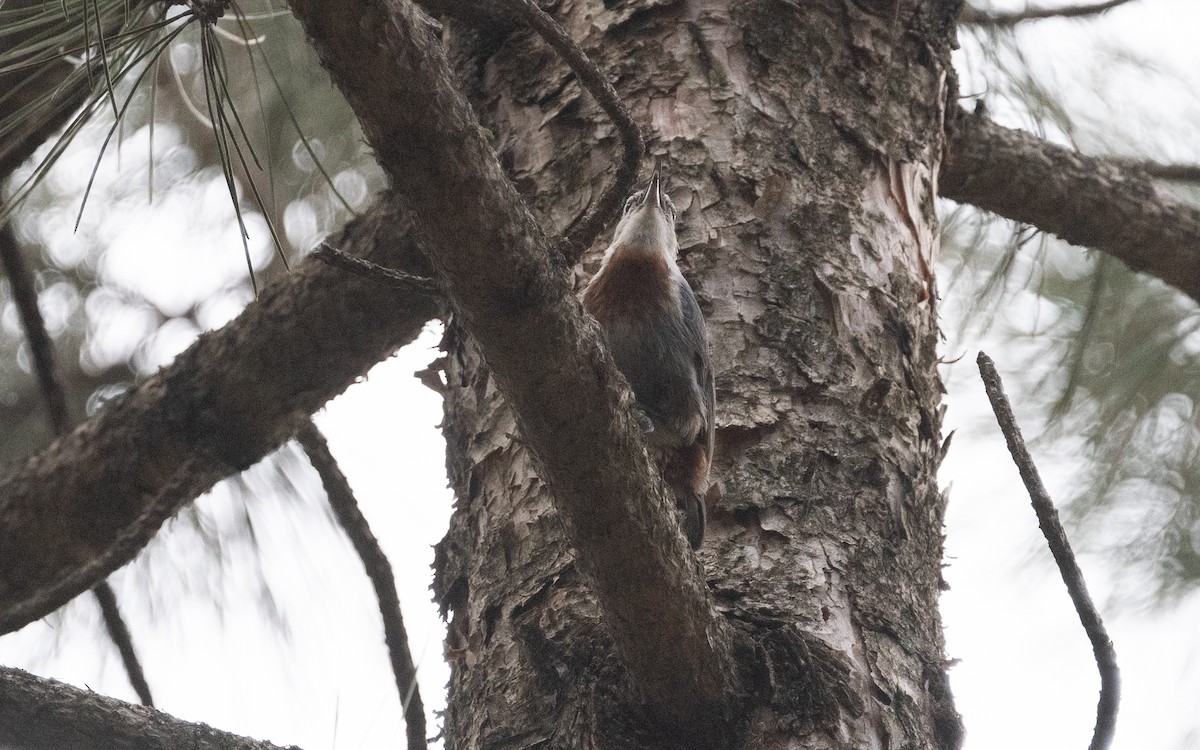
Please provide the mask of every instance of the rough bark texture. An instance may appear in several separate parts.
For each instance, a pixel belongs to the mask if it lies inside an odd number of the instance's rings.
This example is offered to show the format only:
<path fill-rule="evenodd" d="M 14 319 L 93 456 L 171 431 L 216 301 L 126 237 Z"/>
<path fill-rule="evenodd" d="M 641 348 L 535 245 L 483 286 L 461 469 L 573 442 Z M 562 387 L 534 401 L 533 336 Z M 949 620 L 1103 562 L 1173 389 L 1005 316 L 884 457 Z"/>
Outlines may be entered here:
<path fill-rule="evenodd" d="M 0 748 L 7 750 L 227 750 L 286 750 L 276 745 L 224 732 L 200 723 L 185 722 L 150 708 L 127 703 L 53 680 L 34 676 L 17 669 L 0 668 Z"/>
<path fill-rule="evenodd" d="M 565 520 L 578 565 L 587 579 L 637 692 L 663 723 L 689 735 L 697 748 L 723 726 L 732 683 L 731 630 L 717 615 L 674 517 L 667 492 L 651 467 L 630 409 L 631 395 L 602 346 L 596 323 L 585 317 L 569 283 L 568 271 L 502 171 L 466 99 L 456 90 L 438 37 L 433 36 L 430 22 L 407 3 L 292 1 L 322 60 L 351 104 L 395 189 L 411 208 L 458 317 L 488 360 L 491 378 L 515 407 L 520 434 L 538 457 L 542 476 Z M 348 33 L 343 18 L 354 17 L 368 34 Z"/>
<path fill-rule="evenodd" d="M 954 3 L 806 3 L 637 0 L 617 3 L 564 0 L 554 12 L 608 73 L 645 128 L 652 155 L 663 158 L 679 213 L 683 264 L 707 314 L 718 376 L 719 492 L 713 492 L 710 536 L 701 554 L 717 607 L 751 647 L 737 653 L 749 690 L 737 719 L 745 747 L 954 747 L 961 732 L 947 688 L 937 599 L 940 585 L 942 500 L 934 477 L 941 454 L 933 278 L 936 179 L 946 93 Z M 445 342 L 448 466 L 458 505 L 436 563 L 436 594 L 451 618 L 449 651 L 453 664 L 446 728 L 448 748 L 687 746 L 655 735 L 630 701 L 623 669 L 586 576 L 576 572 L 573 552 L 538 468 L 476 345 L 454 325 Z M 563 229 L 580 216 L 616 160 L 610 125 L 541 42 L 524 31 L 507 36 L 455 29 L 455 59 L 505 165 L 549 231 Z"/>
<path fill-rule="evenodd" d="M 1200 302 L 1200 207 L 1179 201 L 1157 187 L 1149 176 L 1137 168 L 1086 155 L 1045 141 L 1029 133 L 1000 126 L 982 116 L 962 113 L 957 116 L 940 188 L 942 196 L 966 203 L 1053 234 L 1073 244 L 1104 251 L 1136 271 L 1143 271 L 1173 286 Z"/>
<path fill-rule="evenodd" d="M 30 459 L 0 484 L 0 633 L 44 615 L 102 579 L 82 583 L 80 590 L 44 597 L 47 587 L 100 556 L 125 529 L 136 521 L 185 464 L 193 469 L 172 501 L 177 508 L 228 475 L 252 465 L 291 436 L 301 420 L 343 390 L 373 364 L 415 337 L 440 306 L 426 294 L 407 293 L 310 260 L 301 264 L 290 276 L 271 286 L 229 326 L 203 336 L 171 364 Z M 386 200 L 331 241 L 349 253 L 363 252 L 387 266 L 427 270 L 402 213 Z M 45 604 L 12 622 L 8 610 L 42 596 Z"/>

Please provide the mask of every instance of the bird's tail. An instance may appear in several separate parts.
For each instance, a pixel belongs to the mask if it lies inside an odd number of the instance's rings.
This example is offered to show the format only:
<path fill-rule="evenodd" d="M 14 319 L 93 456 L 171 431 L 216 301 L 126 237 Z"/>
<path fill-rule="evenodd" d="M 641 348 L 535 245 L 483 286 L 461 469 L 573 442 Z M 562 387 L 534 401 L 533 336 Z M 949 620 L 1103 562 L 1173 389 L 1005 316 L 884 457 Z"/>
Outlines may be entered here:
<path fill-rule="evenodd" d="M 703 541 L 706 521 L 705 499 L 703 494 L 684 488 L 672 487 L 676 504 L 682 514 L 681 522 L 686 536 L 693 549 L 699 549 Z"/>

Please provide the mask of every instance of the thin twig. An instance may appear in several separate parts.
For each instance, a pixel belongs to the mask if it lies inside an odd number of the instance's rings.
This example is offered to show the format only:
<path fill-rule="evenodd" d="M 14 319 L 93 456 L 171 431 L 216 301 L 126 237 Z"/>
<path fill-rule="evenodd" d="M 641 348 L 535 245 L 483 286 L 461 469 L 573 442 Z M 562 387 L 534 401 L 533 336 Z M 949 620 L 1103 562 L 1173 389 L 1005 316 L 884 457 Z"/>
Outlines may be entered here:
<path fill-rule="evenodd" d="M 34 372 L 47 410 L 48 421 L 55 436 L 63 436 L 70 427 L 66 397 L 55 366 L 53 344 L 38 306 L 38 298 L 34 276 L 16 240 L 10 220 L 0 227 L 0 263 L 9 279 L 13 297 L 31 352 Z M 130 683 L 144 705 L 153 706 L 152 697 L 129 630 L 120 612 L 114 591 L 105 580 L 92 589 L 98 601 L 106 629 L 118 651 Z"/>
<path fill-rule="evenodd" d="M 106 580 L 94 588 L 93 592 L 99 603 L 105 625 L 113 642 L 117 647 L 130 682 L 143 706 L 154 707 L 154 705 L 149 686 L 137 655 L 133 648 L 132 639 L 120 611 L 115 593 Z"/>
<path fill-rule="evenodd" d="M 361 511 L 346 478 L 338 466 L 323 435 L 311 420 L 305 420 L 295 436 L 320 476 L 336 518 L 353 545 L 375 590 L 384 627 L 385 639 L 399 694 L 406 725 L 408 750 L 427 747 L 424 707 L 416 680 L 416 672 L 401 611 L 391 566 Z"/>
<path fill-rule="evenodd" d="M 1087 591 L 1082 574 L 1053 504 L 1043 484 L 1025 444 L 993 362 L 981 351 L 976 361 L 998 423 L 1029 494 L 1039 523 L 1091 645 L 1101 678 L 1101 687 L 1095 728 L 1089 750 L 1104 750 L 1110 746 L 1114 734 L 1120 699 L 1120 680 L 1115 651 L 1098 612 Z"/>
<path fill-rule="evenodd" d="M 582 85 L 612 120 L 616 128 L 623 147 L 623 158 L 613 179 L 581 220 L 562 238 L 561 249 L 570 265 L 576 263 L 632 191 L 645 145 L 640 130 L 609 80 L 558 23 L 531 0 L 500 0 L 500 4 L 514 12 L 560 55 L 576 75 Z"/>
<path fill-rule="evenodd" d="M 440 291 L 435 279 L 388 268 L 363 258 L 349 255 L 323 241 L 311 252 L 312 256 L 332 267 L 348 271 L 357 275 L 377 281 L 399 289 L 411 289 L 437 295 Z"/>
<path fill-rule="evenodd" d="M 1055 18 L 1078 18 L 1102 14 L 1111 9 L 1130 2 L 1130 0 L 1106 0 L 1102 2 L 1059 7 L 1027 6 L 1024 10 L 1008 12 L 991 12 L 982 10 L 970 5 L 964 5 L 959 17 L 960 23 L 978 26 L 1008 28 L 1027 21 Z"/>
<path fill-rule="evenodd" d="M 45 405 L 52 433 L 57 437 L 63 434 L 70 428 L 65 395 L 58 377 L 54 362 L 53 345 L 38 306 L 38 296 L 33 273 L 19 247 L 13 232 L 11 221 L 0 227 L 0 263 L 11 284 L 13 300 L 23 327 L 30 350 L 34 372 Z"/>

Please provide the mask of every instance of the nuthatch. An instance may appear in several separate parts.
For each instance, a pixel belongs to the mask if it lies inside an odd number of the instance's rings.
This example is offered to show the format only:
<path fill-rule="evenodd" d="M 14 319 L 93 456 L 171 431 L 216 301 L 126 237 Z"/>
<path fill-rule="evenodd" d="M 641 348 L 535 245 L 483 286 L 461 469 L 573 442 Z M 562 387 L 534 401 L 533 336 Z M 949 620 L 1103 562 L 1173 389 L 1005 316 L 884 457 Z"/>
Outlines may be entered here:
<path fill-rule="evenodd" d="M 693 549 L 703 541 L 709 469 L 713 454 L 715 392 L 704 321 L 695 295 L 676 263 L 678 243 L 675 231 L 675 207 L 663 189 L 660 171 L 656 169 L 647 188 L 630 196 L 599 270 L 583 292 L 583 306 L 603 327 L 615 364 L 630 383 L 638 404 L 648 420 L 646 438 L 652 454 L 683 515 L 683 527 Z"/>

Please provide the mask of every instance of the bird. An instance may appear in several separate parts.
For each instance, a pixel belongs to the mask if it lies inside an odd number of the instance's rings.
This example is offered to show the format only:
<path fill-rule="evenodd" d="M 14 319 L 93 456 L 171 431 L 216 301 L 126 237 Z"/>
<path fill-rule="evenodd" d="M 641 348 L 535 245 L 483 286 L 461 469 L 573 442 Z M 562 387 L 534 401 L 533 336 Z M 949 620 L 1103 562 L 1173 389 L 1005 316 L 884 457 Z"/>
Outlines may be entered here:
<path fill-rule="evenodd" d="M 677 265 L 676 209 L 665 189 L 660 167 L 655 168 L 647 187 L 629 196 L 599 269 L 582 292 L 583 307 L 599 323 L 616 366 L 630 384 L 640 411 L 647 445 L 682 514 L 682 526 L 692 549 L 700 549 L 705 531 L 705 505 L 714 446 L 715 389 L 705 323 L 696 295 Z"/>

